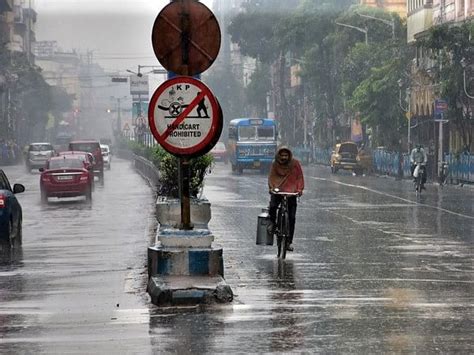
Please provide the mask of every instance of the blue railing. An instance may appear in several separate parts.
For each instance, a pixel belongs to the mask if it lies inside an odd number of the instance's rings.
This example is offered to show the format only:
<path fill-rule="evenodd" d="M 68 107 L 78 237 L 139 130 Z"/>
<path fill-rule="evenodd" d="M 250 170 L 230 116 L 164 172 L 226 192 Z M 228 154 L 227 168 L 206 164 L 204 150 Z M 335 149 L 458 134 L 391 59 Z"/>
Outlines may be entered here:
<path fill-rule="evenodd" d="M 445 160 L 448 164 L 448 181 L 455 182 L 467 182 L 474 183 L 474 156 L 469 154 L 445 154 Z"/>
<path fill-rule="evenodd" d="M 330 164 L 330 160 L 332 149 L 328 148 L 320 148 L 316 147 L 313 151 L 313 162 L 317 164 L 328 165 Z"/>
<path fill-rule="evenodd" d="M 404 177 L 410 177 L 410 165 L 409 158 L 408 154 L 401 154 L 397 152 L 393 152 L 382 149 L 377 149 L 373 151 L 373 170 L 379 173 L 396 176 L 399 174 L 399 169 L 400 163 L 403 173 Z"/>

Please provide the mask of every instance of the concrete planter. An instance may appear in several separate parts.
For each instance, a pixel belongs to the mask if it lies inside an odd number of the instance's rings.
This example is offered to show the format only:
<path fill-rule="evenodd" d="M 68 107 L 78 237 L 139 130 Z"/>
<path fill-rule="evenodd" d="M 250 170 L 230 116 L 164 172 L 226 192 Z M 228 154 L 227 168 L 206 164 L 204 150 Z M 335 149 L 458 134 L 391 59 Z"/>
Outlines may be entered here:
<path fill-rule="evenodd" d="M 156 203 L 156 215 L 157 219 L 160 224 L 160 229 L 176 228 L 181 223 L 181 209 L 180 200 L 178 199 L 159 196 Z M 208 224 L 211 218 L 211 203 L 206 199 L 191 199 L 191 222 L 194 226 L 195 229 L 208 229 Z"/>

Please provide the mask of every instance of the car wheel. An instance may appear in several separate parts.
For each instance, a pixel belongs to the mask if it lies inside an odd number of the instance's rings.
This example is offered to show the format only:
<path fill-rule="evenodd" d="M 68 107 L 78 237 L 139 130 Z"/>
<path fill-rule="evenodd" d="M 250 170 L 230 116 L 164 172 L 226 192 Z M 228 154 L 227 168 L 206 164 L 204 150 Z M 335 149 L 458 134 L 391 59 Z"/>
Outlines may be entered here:
<path fill-rule="evenodd" d="M 21 246 L 22 242 L 22 219 L 20 218 L 18 222 L 18 224 L 15 239 L 14 243 L 17 247 Z"/>
<path fill-rule="evenodd" d="M 47 194 L 45 190 L 41 189 L 41 201 L 42 203 L 46 203 L 48 202 L 48 198 Z"/>
<path fill-rule="evenodd" d="M 238 174 L 242 174 L 243 172 L 243 168 L 242 167 L 238 165 L 237 168 L 237 170 Z"/>
<path fill-rule="evenodd" d="M 92 189 L 93 188 L 89 187 L 86 192 L 85 197 L 87 202 L 91 202 L 92 200 Z"/>
<path fill-rule="evenodd" d="M 231 164 L 231 168 L 232 172 L 235 172 L 236 170 L 236 166 L 233 164 Z"/>
<path fill-rule="evenodd" d="M 8 227 L 6 239 L 9 242 L 10 246 L 13 246 L 15 241 L 14 239 L 13 226 L 13 222 L 10 218 L 8 225 Z"/>

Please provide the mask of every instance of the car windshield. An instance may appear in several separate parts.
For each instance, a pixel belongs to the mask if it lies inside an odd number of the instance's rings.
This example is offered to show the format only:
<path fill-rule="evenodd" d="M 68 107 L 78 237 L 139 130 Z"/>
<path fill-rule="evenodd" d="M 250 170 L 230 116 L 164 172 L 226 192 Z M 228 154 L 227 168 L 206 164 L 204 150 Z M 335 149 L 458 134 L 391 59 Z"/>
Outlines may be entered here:
<path fill-rule="evenodd" d="M 221 142 L 219 142 L 214 146 L 213 150 L 219 151 L 224 150 L 226 149 L 225 144 Z"/>
<path fill-rule="evenodd" d="M 69 147 L 73 149 L 71 150 L 90 152 L 94 152 L 98 148 L 98 144 L 96 143 L 71 143 Z"/>
<path fill-rule="evenodd" d="M 64 158 L 66 159 L 55 159 L 50 161 L 49 166 L 50 169 L 73 168 L 84 168 L 83 162 L 82 159 L 74 158 L 75 159 L 70 159 Z"/>
<path fill-rule="evenodd" d="M 357 154 L 358 152 L 357 145 L 353 144 L 342 144 L 339 149 L 339 153 L 346 153 Z"/>
<path fill-rule="evenodd" d="M 40 152 L 41 151 L 49 151 L 53 150 L 53 149 L 52 145 L 46 144 L 34 144 L 36 145 L 31 145 L 29 150 L 32 151 Z"/>

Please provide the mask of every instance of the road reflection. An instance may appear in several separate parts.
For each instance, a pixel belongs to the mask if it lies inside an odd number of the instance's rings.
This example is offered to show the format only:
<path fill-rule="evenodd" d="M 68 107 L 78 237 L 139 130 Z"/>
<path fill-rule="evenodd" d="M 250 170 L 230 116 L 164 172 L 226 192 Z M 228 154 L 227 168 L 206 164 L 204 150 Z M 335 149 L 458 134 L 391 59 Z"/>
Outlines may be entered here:
<path fill-rule="evenodd" d="M 274 352 L 287 351 L 294 351 L 302 348 L 304 341 L 304 334 L 303 330 L 299 325 L 302 321 L 298 309 L 302 299 L 301 293 L 297 291 L 295 283 L 295 266 L 294 261 L 290 259 L 284 260 L 275 258 L 267 263 L 268 271 L 271 277 L 271 286 L 270 301 L 272 305 L 270 311 L 271 315 L 270 351 Z"/>

